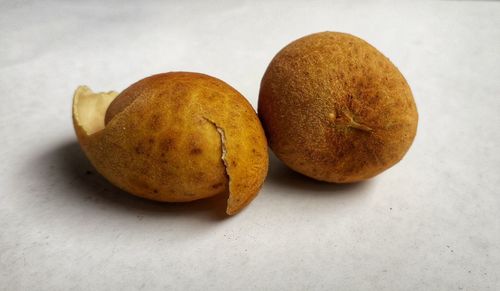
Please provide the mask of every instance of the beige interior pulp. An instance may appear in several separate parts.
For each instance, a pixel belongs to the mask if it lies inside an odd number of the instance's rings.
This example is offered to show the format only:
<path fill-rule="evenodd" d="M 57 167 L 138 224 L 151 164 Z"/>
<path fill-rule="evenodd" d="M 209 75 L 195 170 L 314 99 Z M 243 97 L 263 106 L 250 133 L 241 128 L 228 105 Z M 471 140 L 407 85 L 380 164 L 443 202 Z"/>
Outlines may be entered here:
<path fill-rule="evenodd" d="M 105 117 L 106 111 L 110 104 L 116 97 L 119 93 L 114 91 L 106 92 L 94 93 L 91 89 L 86 86 L 79 86 L 74 93 L 73 104 L 73 113 L 77 124 L 81 126 L 87 135 L 90 135 L 104 129 L 105 125 Z"/>

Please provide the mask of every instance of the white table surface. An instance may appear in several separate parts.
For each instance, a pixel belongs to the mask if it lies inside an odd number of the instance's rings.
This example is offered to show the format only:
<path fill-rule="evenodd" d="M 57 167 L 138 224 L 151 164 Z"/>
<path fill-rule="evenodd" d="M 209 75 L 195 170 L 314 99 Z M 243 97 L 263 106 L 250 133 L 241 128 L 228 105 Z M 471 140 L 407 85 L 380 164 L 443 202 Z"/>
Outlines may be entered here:
<path fill-rule="evenodd" d="M 470 2 L 378 3 L 276 2 L 263 2 L 155 1 L 112 1 L 102 5 L 100 1 L 4 1 L 0 2 L 0 290 L 421 290 L 500 290 L 500 2 Z M 265 186 L 252 204 L 235 217 L 224 218 L 222 199 L 185 204 L 163 204 L 146 201 L 119 191 L 95 173 L 77 145 L 71 122 L 71 96 L 77 85 L 86 84 L 96 90 L 122 90 L 131 83 L 154 73 L 178 70 L 203 72 L 221 78 L 239 90 L 256 106 L 260 80 L 269 61 L 280 48 L 302 35 L 325 30 L 344 31 L 360 36 L 382 51 L 400 68 L 413 89 L 420 116 L 417 138 L 407 156 L 396 166 L 368 182 L 347 186 L 319 183 L 289 171 L 273 157 Z"/>

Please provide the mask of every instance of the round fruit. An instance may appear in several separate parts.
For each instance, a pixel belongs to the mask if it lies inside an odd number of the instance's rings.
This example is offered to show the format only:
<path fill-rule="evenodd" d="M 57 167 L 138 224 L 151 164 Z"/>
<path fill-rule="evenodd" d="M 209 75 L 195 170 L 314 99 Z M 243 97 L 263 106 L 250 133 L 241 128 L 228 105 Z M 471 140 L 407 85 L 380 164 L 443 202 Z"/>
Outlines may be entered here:
<path fill-rule="evenodd" d="M 289 44 L 276 55 L 268 67 L 262 80 L 259 99 L 258 112 L 267 135 L 270 146 L 279 159 L 294 170 L 317 180 L 340 183 L 360 181 L 375 176 L 398 162 L 405 154 L 411 145 L 416 133 L 418 118 L 416 106 L 409 86 L 399 70 L 381 53 L 371 45 L 359 38 L 348 34 L 333 32 L 322 32 L 301 38 Z"/>
<path fill-rule="evenodd" d="M 155 75 L 139 81 L 122 92 L 94 93 L 84 85 L 76 90 L 73 103 L 73 121 L 80 144 L 90 161 L 100 173 L 115 185 L 135 195 L 154 200 L 174 202 L 191 201 L 229 192 L 227 214 L 234 214 L 250 202 L 259 191 L 267 174 L 268 164 L 267 142 L 257 115 L 251 106 L 241 94 L 221 80 L 198 73 L 175 72 Z"/>

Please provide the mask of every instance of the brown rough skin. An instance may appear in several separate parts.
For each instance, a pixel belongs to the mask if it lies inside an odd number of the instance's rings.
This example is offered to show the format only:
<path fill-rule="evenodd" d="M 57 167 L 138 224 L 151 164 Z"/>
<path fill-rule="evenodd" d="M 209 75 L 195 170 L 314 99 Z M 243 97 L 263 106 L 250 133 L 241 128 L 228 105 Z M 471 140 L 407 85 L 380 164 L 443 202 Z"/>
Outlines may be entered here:
<path fill-rule="evenodd" d="M 354 182 L 370 178 L 382 172 L 401 160 L 411 145 L 416 134 L 418 119 L 417 109 L 410 88 L 402 74 L 386 57 L 371 45 L 359 38 L 348 34 L 335 32 L 323 32 L 306 36 L 289 44 L 276 55 L 268 67 L 262 80 L 259 99 L 258 112 L 267 135 L 270 146 L 279 159 L 294 170 L 317 180 L 340 183 Z"/>
<path fill-rule="evenodd" d="M 74 124 L 81 146 L 92 163 L 99 172 L 115 185 L 135 195 L 154 200 L 174 202 L 191 201 L 229 192 L 227 214 L 234 214 L 244 207 L 257 195 L 267 174 L 268 164 L 267 142 L 257 115 L 251 106 L 241 94 L 221 80 L 198 73 L 175 72 L 156 75 L 143 79 L 132 85 L 116 97 L 107 110 L 105 127 L 89 135 L 79 121 L 85 118 L 85 110 L 79 108 L 79 104 L 83 104 L 83 96 L 88 89 L 78 89 L 74 101 Z"/>

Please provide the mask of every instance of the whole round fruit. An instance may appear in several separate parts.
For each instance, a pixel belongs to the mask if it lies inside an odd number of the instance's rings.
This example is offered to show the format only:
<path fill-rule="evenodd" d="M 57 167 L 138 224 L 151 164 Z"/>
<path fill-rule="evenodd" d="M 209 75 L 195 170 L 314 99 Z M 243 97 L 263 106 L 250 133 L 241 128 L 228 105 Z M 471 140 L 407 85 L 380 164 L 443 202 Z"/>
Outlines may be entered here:
<path fill-rule="evenodd" d="M 278 158 L 295 171 L 319 180 L 340 183 L 354 182 L 370 178 L 382 172 L 401 160 L 411 145 L 416 134 L 418 119 L 417 109 L 410 88 L 402 74 L 386 57 L 371 45 L 359 38 L 349 34 L 334 32 L 323 32 L 306 36 L 291 43 L 281 50 L 270 63 L 261 82 L 258 111 L 271 148 Z"/>
<path fill-rule="evenodd" d="M 135 195 L 154 200 L 174 202 L 191 201 L 229 192 L 227 214 L 234 214 L 250 202 L 259 191 L 267 174 L 268 164 L 267 142 L 259 120 L 253 108 L 241 94 L 221 80 L 198 73 L 175 72 L 155 75 L 139 81 L 118 94 L 114 92 L 94 93 L 84 85 L 76 90 L 73 103 L 73 121 L 79 141 L 85 153 L 98 172 L 115 185 Z"/>

